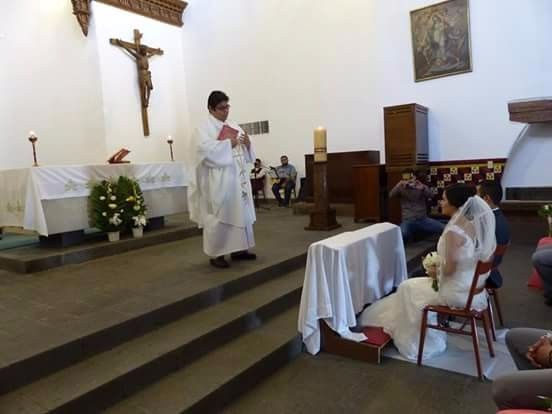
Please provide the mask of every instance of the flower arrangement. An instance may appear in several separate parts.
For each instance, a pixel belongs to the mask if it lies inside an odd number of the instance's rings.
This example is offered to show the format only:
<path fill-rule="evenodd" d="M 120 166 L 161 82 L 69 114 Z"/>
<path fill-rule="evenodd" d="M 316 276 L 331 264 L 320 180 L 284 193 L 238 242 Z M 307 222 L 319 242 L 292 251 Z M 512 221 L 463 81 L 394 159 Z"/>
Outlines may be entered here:
<path fill-rule="evenodd" d="M 135 229 L 142 228 L 147 224 L 146 213 L 147 213 L 147 209 L 139 183 L 134 179 L 122 176 L 118 178 L 117 186 L 120 193 L 123 197 L 124 221 L 131 227 Z"/>
<path fill-rule="evenodd" d="M 94 186 L 91 191 L 89 212 L 91 225 L 105 232 L 118 232 L 122 227 L 124 222 L 123 218 L 124 210 L 122 206 L 120 194 L 118 192 L 117 185 L 111 181 L 104 180 Z"/>
<path fill-rule="evenodd" d="M 544 217 L 546 218 L 548 223 L 549 229 L 549 237 L 552 237 L 552 205 L 548 204 L 544 204 L 546 205 L 541 206 L 538 211 L 539 216 Z"/>
<path fill-rule="evenodd" d="M 543 407 L 547 410 L 545 411 L 552 412 L 552 398 L 546 396 L 538 395 L 536 397 L 542 400 L 545 407 Z"/>
<path fill-rule="evenodd" d="M 422 265 L 426 271 L 427 274 L 429 275 L 430 270 L 435 271 L 440 265 L 442 260 L 440 256 L 435 252 L 431 252 L 423 258 Z M 432 275 L 432 287 L 434 291 L 439 291 L 439 284 L 438 279 L 436 274 L 434 278 Z"/>

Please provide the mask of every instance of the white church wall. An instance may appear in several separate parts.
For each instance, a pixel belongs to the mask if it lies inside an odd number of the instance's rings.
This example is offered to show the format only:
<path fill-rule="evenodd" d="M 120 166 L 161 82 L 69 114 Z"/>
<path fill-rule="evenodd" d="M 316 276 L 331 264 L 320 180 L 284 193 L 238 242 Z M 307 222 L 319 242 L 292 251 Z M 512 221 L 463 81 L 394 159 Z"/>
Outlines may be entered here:
<path fill-rule="evenodd" d="M 384 160 L 383 106 L 415 102 L 430 107 L 430 158 L 435 161 L 506 156 L 523 125 L 508 122 L 507 102 L 512 99 L 552 94 L 552 56 L 548 52 L 548 39 L 552 38 L 552 3 L 548 0 L 501 0 L 471 1 L 470 7 L 473 72 L 419 83 L 414 82 L 410 29 L 409 11 L 435 2 L 418 0 L 370 1 L 339 1 L 295 2 L 238 0 L 232 1 L 203 0 L 191 2 L 186 12 L 183 32 L 184 54 L 192 126 L 204 118 L 207 94 L 213 89 L 222 89 L 231 96 L 231 117 L 239 122 L 270 119 L 271 134 L 254 137 L 258 155 L 270 164 L 277 164 L 280 153 L 287 153 L 300 172 L 304 174 L 304 154 L 312 151 L 312 130 L 319 125 L 327 126 L 329 135 L 328 149 L 332 152 L 371 149 L 379 149 Z"/>
<path fill-rule="evenodd" d="M 100 65 L 106 137 L 107 154 L 113 153 L 122 147 L 128 148 L 132 153 L 127 157 L 134 162 L 165 161 L 169 160 L 169 148 L 165 138 L 170 134 L 175 141 L 175 159 L 183 159 L 185 152 L 185 138 L 189 136 L 189 127 L 186 98 L 181 28 L 166 24 L 93 1 L 92 10 Z M 162 48 L 164 55 L 150 58 L 153 87 L 148 110 L 149 115 L 150 137 L 144 137 L 142 126 L 140 101 L 135 60 L 130 57 L 120 48 L 109 44 L 109 38 L 119 38 L 133 43 L 133 29 L 138 29 L 143 34 L 142 43 L 154 48 Z"/>
<path fill-rule="evenodd" d="M 502 179 L 502 184 L 504 188 L 515 187 L 550 187 L 552 183 L 552 166 L 550 162 L 550 156 L 552 153 L 552 123 L 530 124 L 523 130 L 511 149 Z"/>
<path fill-rule="evenodd" d="M 25 167 L 32 165 L 32 150 L 27 138 L 29 130 L 35 130 L 39 136 L 38 149 L 39 162 L 43 164 L 75 164 L 100 162 L 104 159 L 106 151 L 102 107 L 100 74 L 95 43 L 86 39 L 72 14 L 71 2 L 63 0 L 19 0 L 0 2 L 0 55 L 2 59 L 0 71 L 0 169 Z"/>

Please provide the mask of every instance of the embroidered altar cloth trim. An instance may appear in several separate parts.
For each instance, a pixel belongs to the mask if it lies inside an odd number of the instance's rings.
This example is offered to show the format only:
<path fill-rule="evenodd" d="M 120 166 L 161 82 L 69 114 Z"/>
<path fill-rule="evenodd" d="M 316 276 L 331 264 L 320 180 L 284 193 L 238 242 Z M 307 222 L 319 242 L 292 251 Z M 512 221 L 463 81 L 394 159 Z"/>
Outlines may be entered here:
<path fill-rule="evenodd" d="M 122 175 L 134 178 L 139 182 L 143 191 L 175 187 L 184 187 L 188 185 L 188 176 L 183 163 L 171 162 L 169 163 L 99 165 L 51 166 L 8 170 L 0 171 L 0 227 L 15 226 L 36 231 L 42 235 L 48 235 L 47 226 L 41 202 L 45 200 L 56 200 L 77 197 L 88 197 L 94 184 L 103 180 L 111 179 L 115 180 Z"/>

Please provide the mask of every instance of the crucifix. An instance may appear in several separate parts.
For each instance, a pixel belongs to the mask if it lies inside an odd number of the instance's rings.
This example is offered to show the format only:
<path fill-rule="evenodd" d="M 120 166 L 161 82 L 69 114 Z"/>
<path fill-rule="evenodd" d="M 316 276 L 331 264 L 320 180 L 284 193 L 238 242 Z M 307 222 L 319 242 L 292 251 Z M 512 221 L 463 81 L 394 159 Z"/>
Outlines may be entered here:
<path fill-rule="evenodd" d="M 150 135 L 147 109 L 149 105 L 149 100 L 151 92 L 153 88 L 151 73 L 149 69 L 149 58 L 155 55 L 163 55 L 163 50 L 151 48 L 141 44 L 142 32 L 141 34 L 136 28 L 134 31 L 134 43 L 130 43 L 119 39 L 110 39 L 110 44 L 121 47 L 130 55 L 135 59 L 138 72 L 138 80 L 140 92 L 142 117 L 144 135 L 148 137 Z"/>

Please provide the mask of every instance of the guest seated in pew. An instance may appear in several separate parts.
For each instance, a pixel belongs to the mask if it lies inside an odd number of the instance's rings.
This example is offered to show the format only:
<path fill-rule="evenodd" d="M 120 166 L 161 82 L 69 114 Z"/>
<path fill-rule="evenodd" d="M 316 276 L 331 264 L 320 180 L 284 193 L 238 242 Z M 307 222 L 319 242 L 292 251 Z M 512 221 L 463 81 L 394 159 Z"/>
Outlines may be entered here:
<path fill-rule="evenodd" d="M 427 216 L 427 201 L 432 195 L 431 191 L 428 186 L 421 182 L 417 173 L 411 169 L 403 171 L 403 178 L 390 192 L 389 197 L 400 197 L 402 217 L 402 221 L 400 225 L 403 241 L 406 243 L 413 238 L 422 234 L 441 234 L 445 226 L 443 223 Z"/>
<path fill-rule="evenodd" d="M 545 406 L 543 400 L 537 396 L 552 397 L 552 340 L 549 332 L 540 329 L 524 328 L 513 328 L 506 335 L 506 343 L 514 361 L 520 371 L 497 378 L 493 383 L 493 397 L 499 409 L 529 409 L 542 410 Z"/>
<path fill-rule="evenodd" d="M 499 206 L 503 195 L 503 191 L 499 182 L 486 180 L 481 182 L 477 186 L 477 192 L 480 197 L 485 200 L 495 215 L 495 220 L 496 224 L 495 233 L 497 245 L 506 245 L 510 243 L 510 235 L 509 226 L 507 220 Z M 498 269 L 498 267 L 502 259 L 502 256 L 494 258 L 493 268 L 487 281 L 487 287 L 495 289 L 501 287 L 503 283 L 503 279 Z"/>
<path fill-rule="evenodd" d="M 251 183 L 252 191 L 255 207 L 258 207 L 258 192 L 262 192 L 265 186 L 266 168 L 262 166 L 262 161 L 258 158 L 256 158 L 253 168 L 250 173 L 250 179 Z"/>
<path fill-rule="evenodd" d="M 272 167 L 277 181 L 273 184 L 272 189 L 274 195 L 280 207 L 288 207 L 290 202 L 292 189 L 294 189 L 296 185 L 297 172 L 294 166 L 289 164 L 287 155 L 282 155 L 280 159 L 281 165 L 276 168 Z M 282 200 L 280 193 L 280 188 L 284 188 L 284 199 Z"/>
<path fill-rule="evenodd" d="M 441 258 L 441 264 L 428 271 L 429 277 L 412 278 L 401 283 L 395 293 L 369 306 L 359 317 L 359 324 L 363 326 L 378 326 L 391 336 L 400 353 L 407 358 L 413 360 L 417 360 L 422 310 L 427 304 L 465 307 L 478 261 L 488 261 L 492 256 L 496 247 L 495 234 L 495 216 L 485 201 L 475 195 L 475 187 L 464 184 L 453 184 L 444 190 L 441 205 L 443 214 L 451 217 L 438 241 L 437 252 Z M 426 336 L 423 358 L 430 358 L 443 352 L 446 348 L 446 332 L 429 329 Z M 484 309 L 487 305 L 486 291 L 481 288 L 481 292 L 473 297 L 472 307 L 476 309 Z M 428 323 L 436 324 L 436 315 L 430 312 Z M 439 286 L 436 292 L 432 287 L 433 279 L 437 279 Z M 483 287 L 486 277 L 481 276 L 478 287 Z"/>
<path fill-rule="evenodd" d="M 532 256 L 532 261 L 533 265 L 541 277 L 543 283 L 545 300 L 545 304 L 552 307 L 552 245 L 544 245 L 536 250 Z"/>

